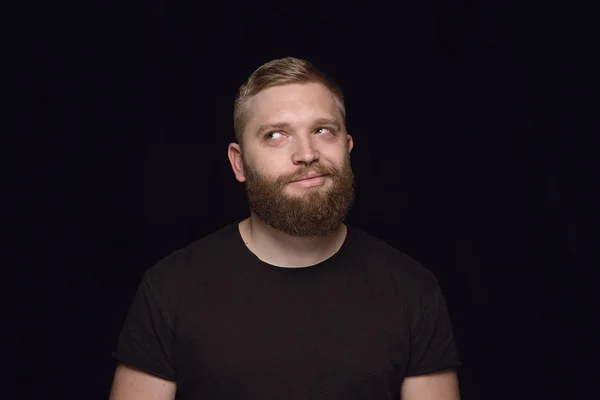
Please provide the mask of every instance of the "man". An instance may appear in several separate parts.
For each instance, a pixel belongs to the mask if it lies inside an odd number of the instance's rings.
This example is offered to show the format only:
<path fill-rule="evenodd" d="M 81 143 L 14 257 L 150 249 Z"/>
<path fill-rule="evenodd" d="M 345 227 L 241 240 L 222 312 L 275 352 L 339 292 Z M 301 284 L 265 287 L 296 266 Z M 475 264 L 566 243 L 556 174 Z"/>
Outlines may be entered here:
<path fill-rule="evenodd" d="M 457 400 L 459 396 L 455 368 L 459 365 L 451 325 L 442 293 L 432 273 L 404 254 L 343 221 L 354 200 L 354 181 L 349 156 L 355 142 L 346 131 L 344 102 L 341 90 L 313 65 L 303 60 L 288 58 L 271 61 L 257 69 L 240 89 L 234 105 L 234 125 L 237 142 L 229 145 L 228 155 L 236 180 L 245 183 L 251 217 L 228 226 L 168 256 L 145 273 L 125 322 L 114 357 L 119 360 L 110 399 L 188 399 L 266 399 L 307 400 L 354 399 Z"/>

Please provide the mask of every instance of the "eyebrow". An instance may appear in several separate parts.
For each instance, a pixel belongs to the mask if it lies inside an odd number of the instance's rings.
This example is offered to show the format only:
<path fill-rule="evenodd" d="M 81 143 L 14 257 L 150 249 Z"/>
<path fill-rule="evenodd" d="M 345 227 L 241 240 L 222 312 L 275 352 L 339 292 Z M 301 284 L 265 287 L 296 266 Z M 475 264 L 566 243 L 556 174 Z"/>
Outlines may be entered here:
<path fill-rule="evenodd" d="M 260 126 L 257 131 L 256 135 L 260 135 L 266 131 L 275 130 L 288 130 L 292 127 L 290 124 L 283 122 L 273 123 L 267 124 Z M 331 119 L 327 118 L 319 118 L 313 121 L 313 125 L 333 125 L 338 131 L 341 128 L 339 123 L 336 118 Z"/>
<path fill-rule="evenodd" d="M 273 123 L 271 124 L 267 124 L 260 126 L 257 132 L 257 135 L 261 135 L 263 133 L 267 131 L 274 130 L 286 130 L 290 128 L 290 125 L 287 123 Z"/>
<path fill-rule="evenodd" d="M 340 124 L 337 119 L 333 118 L 332 119 L 326 118 L 320 118 L 314 121 L 315 125 L 330 125 L 334 126 L 337 130 L 340 130 L 341 128 Z"/>

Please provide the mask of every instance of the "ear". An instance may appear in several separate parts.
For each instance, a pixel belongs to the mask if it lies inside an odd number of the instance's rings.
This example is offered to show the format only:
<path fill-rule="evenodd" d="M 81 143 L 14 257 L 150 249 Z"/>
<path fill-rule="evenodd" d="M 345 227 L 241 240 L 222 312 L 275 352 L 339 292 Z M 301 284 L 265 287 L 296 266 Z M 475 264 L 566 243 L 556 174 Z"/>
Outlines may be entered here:
<path fill-rule="evenodd" d="M 348 144 L 347 142 L 348 148 L 348 149 L 349 154 L 352 150 L 354 146 L 354 144 L 353 139 L 351 135 L 347 134 L 347 138 Z"/>
<path fill-rule="evenodd" d="M 240 145 L 236 143 L 230 143 L 228 147 L 228 157 L 232 167 L 232 169 L 236 178 L 239 182 L 245 182 L 246 178 L 245 177 L 242 158 L 242 153 Z"/>

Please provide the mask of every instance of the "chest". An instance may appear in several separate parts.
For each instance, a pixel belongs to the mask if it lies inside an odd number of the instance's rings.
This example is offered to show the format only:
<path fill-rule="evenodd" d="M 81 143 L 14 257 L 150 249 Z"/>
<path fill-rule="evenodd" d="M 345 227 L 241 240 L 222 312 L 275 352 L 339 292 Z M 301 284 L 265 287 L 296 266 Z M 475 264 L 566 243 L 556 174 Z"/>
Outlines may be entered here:
<path fill-rule="evenodd" d="M 184 390 L 196 385 L 196 390 L 211 390 L 203 394 L 213 396 L 240 396 L 244 398 L 271 398 L 306 399 L 331 392 L 334 388 L 351 387 L 360 381 L 369 387 L 352 389 L 354 393 L 361 390 L 387 392 L 400 388 L 402 374 L 408 355 L 408 330 L 404 313 L 393 292 L 386 284 L 347 279 L 328 284 L 308 282 L 302 285 L 273 282 L 266 286 L 225 283 L 220 294 L 213 292 L 211 296 L 196 296 L 180 313 L 176 350 L 176 364 L 179 386 Z"/>

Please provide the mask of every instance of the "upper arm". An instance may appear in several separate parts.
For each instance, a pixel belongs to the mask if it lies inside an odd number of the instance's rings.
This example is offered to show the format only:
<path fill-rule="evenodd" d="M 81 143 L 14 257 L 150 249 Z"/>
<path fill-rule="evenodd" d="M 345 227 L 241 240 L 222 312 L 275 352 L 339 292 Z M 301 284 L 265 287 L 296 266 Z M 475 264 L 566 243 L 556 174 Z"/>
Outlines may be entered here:
<path fill-rule="evenodd" d="M 409 352 L 408 363 L 405 376 L 423 376 L 432 372 L 455 369 L 461 365 L 459 360 L 450 317 L 443 294 L 435 276 L 430 272 L 420 277 L 420 284 L 407 301 L 407 310 L 409 329 Z"/>
<path fill-rule="evenodd" d="M 123 377 L 139 380 L 148 374 L 141 375 L 142 370 L 152 375 L 147 378 L 156 377 L 165 380 L 175 381 L 176 373 L 173 362 L 173 355 L 174 340 L 172 322 L 172 316 L 169 305 L 173 303 L 160 285 L 153 285 L 147 273 L 139 285 L 120 333 L 116 350 L 112 355 L 119 363 L 114 377 L 122 382 Z M 152 279 L 155 283 L 157 279 Z"/>
<path fill-rule="evenodd" d="M 406 377 L 401 387 L 401 400 L 459 400 L 459 389 L 457 376 L 455 370 L 448 370 L 444 371 L 422 375 Z"/>
<path fill-rule="evenodd" d="M 176 392 L 176 383 L 147 373 L 130 367 L 123 364 L 119 364 L 116 369 L 109 400 L 174 400 Z"/>

